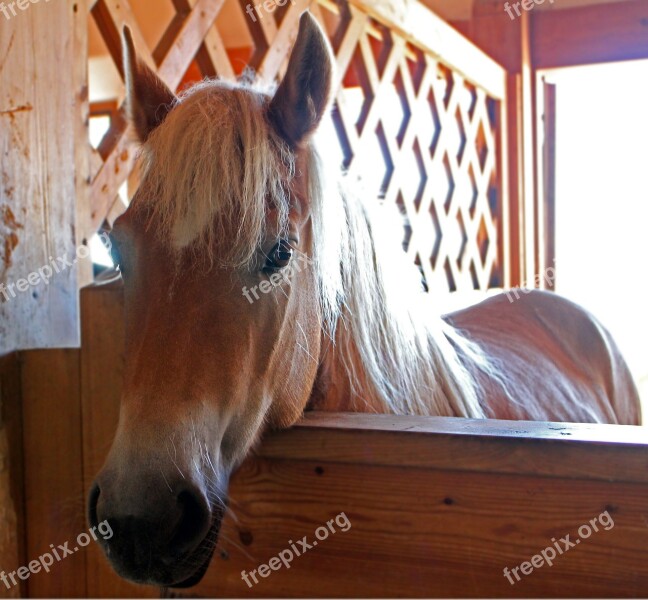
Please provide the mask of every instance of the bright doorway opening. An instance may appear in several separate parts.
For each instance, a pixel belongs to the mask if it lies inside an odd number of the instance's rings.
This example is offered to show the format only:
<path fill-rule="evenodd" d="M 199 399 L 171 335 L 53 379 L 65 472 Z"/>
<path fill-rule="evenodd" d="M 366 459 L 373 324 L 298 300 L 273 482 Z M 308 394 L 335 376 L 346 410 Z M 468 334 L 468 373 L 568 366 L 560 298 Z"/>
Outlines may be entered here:
<path fill-rule="evenodd" d="M 548 82 L 556 84 L 556 240 L 557 292 L 581 304 L 599 318 L 615 337 L 632 370 L 642 395 L 644 422 L 648 420 L 648 60 L 553 70 L 543 74 Z"/>

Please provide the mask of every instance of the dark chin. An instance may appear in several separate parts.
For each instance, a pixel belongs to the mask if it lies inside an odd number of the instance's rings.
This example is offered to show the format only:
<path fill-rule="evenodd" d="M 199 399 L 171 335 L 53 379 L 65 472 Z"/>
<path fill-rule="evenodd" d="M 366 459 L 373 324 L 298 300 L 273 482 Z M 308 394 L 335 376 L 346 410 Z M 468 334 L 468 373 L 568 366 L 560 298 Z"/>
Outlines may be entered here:
<path fill-rule="evenodd" d="M 192 587 L 198 584 L 203 578 L 210 564 L 213 555 L 214 549 L 210 550 L 203 563 L 193 575 L 188 578 L 176 583 L 167 586 L 176 589 L 180 589 Z"/>
<path fill-rule="evenodd" d="M 206 537 L 192 553 L 179 558 L 175 565 L 164 566 L 161 564 L 153 568 L 147 573 L 136 572 L 130 567 L 111 560 L 114 569 L 122 577 L 135 583 L 165 588 L 187 588 L 197 585 L 203 578 L 210 564 L 215 548 L 221 524 L 222 515 L 218 515 L 214 520 Z M 200 565 L 190 573 L 182 564 Z"/>
<path fill-rule="evenodd" d="M 215 549 L 222 520 L 222 513 L 214 521 L 206 537 L 194 554 L 193 560 L 196 561 L 202 557 L 203 561 L 195 572 L 188 577 L 167 585 L 167 587 L 180 589 L 187 588 L 197 585 L 203 578 L 211 562 Z"/>

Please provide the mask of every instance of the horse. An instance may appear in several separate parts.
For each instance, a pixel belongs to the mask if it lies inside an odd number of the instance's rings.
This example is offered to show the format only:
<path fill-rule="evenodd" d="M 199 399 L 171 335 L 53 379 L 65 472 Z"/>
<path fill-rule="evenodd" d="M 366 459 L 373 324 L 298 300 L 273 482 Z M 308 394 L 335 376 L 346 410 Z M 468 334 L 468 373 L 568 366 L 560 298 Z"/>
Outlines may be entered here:
<path fill-rule="evenodd" d="M 334 64 L 328 41 L 313 16 L 304 12 L 282 81 L 274 92 L 246 82 L 203 81 L 176 96 L 137 55 L 129 29 L 122 36 L 129 120 L 141 144 L 142 183 L 125 213 L 116 220 L 111 233 L 113 257 L 123 280 L 125 321 L 125 370 L 118 426 L 109 454 L 89 493 L 88 510 L 92 526 L 107 520 L 115 535 L 100 542 L 118 574 L 138 583 L 183 588 L 199 582 L 209 564 L 227 506 L 227 485 L 231 474 L 266 430 L 292 426 L 307 409 L 456 417 L 640 424 L 639 397 L 626 363 L 608 332 L 584 309 L 549 292 L 533 291 L 511 303 L 503 294 L 447 316 L 436 314 L 415 266 L 408 261 L 389 212 L 352 194 L 337 169 L 318 150 L 317 131 L 331 104 Z"/>

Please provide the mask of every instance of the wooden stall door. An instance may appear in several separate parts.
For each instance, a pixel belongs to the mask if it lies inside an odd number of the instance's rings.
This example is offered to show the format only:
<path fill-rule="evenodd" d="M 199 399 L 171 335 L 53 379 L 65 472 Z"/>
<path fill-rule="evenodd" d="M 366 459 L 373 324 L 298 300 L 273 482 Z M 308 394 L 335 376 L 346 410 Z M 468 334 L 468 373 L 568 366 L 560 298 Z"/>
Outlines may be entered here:
<path fill-rule="evenodd" d="M 232 478 L 230 506 L 211 565 L 202 583 L 188 591 L 166 590 L 166 597 L 637 597 L 648 591 L 648 445 L 642 428 L 632 427 L 360 415 L 311 413 L 293 429 L 269 435 Z M 123 357 L 123 336 L 107 325 L 121 318 L 123 300 L 119 286 L 89 288 L 82 293 L 85 341 L 81 357 L 85 487 L 89 486 L 108 449 L 116 426 Z M 510 584 L 503 568 L 514 569 L 566 535 L 577 538 L 579 528 L 607 511 L 612 522 L 548 565 Z M 99 597 L 158 593 L 152 588 L 135 588 L 117 578 L 95 547 L 86 555 L 88 594 Z M 292 561 L 291 565 L 260 578 L 258 568 L 305 537 L 312 543 L 316 530 L 343 513 L 352 524 L 345 532 L 339 528 Z M 256 571 L 259 583 L 248 586 L 241 573 Z"/>

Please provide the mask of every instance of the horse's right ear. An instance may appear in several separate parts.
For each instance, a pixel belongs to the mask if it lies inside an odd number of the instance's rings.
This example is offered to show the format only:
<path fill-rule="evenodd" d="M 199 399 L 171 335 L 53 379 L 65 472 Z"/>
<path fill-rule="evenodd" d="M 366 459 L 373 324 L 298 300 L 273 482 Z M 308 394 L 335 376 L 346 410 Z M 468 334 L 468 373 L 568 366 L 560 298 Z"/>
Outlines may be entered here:
<path fill-rule="evenodd" d="M 123 68 L 125 76 L 127 99 L 126 103 L 128 116 L 141 142 L 145 142 L 154 129 L 162 123 L 177 100 L 174 94 L 156 73 L 137 57 L 131 32 L 129 26 L 124 26 L 122 34 L 123 62 Z"/>
<path fill-rule="evenodd" d="M 289 60 L 286 74 L 269 106 L 269 119 L 275 129 L 293 148 L 305 142 L 319 124 L 328 107 L 331 94 L 334 65 L 331 49 L 325 35 L 315 19 L 306 11 L 301 15 L 298 34 Z"/>

